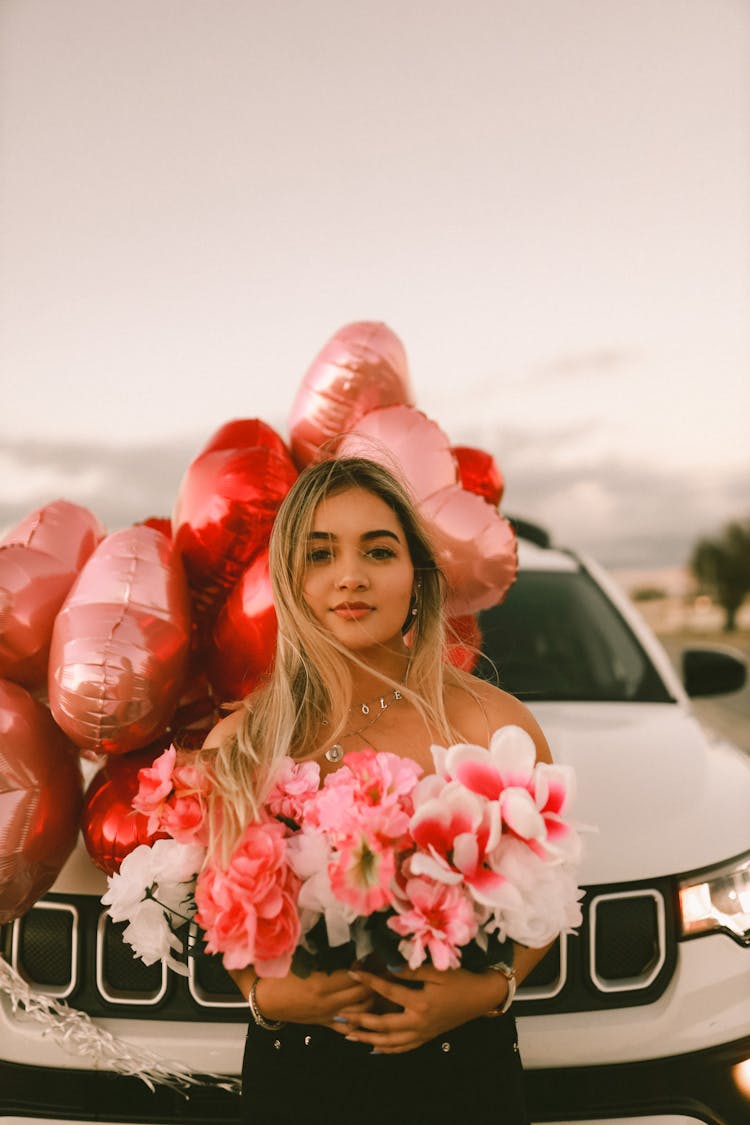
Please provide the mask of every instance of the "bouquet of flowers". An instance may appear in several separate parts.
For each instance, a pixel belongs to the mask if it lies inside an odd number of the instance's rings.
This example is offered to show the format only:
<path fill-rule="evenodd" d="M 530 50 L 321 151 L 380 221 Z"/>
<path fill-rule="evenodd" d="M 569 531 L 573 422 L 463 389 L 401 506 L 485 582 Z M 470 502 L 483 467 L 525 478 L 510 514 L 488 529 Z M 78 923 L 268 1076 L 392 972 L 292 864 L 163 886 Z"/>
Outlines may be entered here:
<path fill-rule="evenodd" d="M 389 967 L 418 967 L 428 960 L 438 969 L 462 967 L 479 970 L 500 959 L 507 940 L 538 948 L 581 923 L 575 868 L 580 854 L 580 833 L 565 817 L 575 780 L 569 766 L 537 762 L 533 739 L 518 726 L 504 726 L 493 734 L 488 748 L 467 744 L 431 748 L 436 772 L 426 776 L 414 760 L 369 749 L 349 753 L 320 786 L 318 764 L 285 759 L 266 800 L 261 817 L 247 826 L 225 866 L 206 856 L 205 778 L 170 747 L 150 768 L 141 770 L 134 807 L 150 816 L 149 829 L 169 832 L 171 838 L 140 846 L 126 857 L 102 900 L 114 921 L 129 921 L 123 936 L 148 965 L 161 958 L 184 973 L 191 927 L 201 927 L 208 953 L 222 953 L 226 968 L 239 969 L 252 963 L 261 977 L 341 968 L 374 952 Z"/>

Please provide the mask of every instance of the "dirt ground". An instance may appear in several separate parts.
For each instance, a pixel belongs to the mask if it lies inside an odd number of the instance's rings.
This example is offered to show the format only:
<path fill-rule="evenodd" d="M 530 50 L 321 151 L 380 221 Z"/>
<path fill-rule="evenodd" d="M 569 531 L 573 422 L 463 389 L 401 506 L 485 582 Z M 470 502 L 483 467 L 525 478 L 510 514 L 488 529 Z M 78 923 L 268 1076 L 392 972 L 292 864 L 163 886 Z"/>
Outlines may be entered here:
<path fill-rule="evenodd" d="M 741 691 L 728 695 L 697 699 L 693 703 L 696 713 L 703 723 L 750 754 L 750 682 Z M 719 647 L 732 649 L 743 655 L 748 663 L 750 676 L 750 630 L 740 630 L 732 633 L 714 632 L 670 632 L 659 637 L 679 673 L 682 650 L 687 647 Z"/>

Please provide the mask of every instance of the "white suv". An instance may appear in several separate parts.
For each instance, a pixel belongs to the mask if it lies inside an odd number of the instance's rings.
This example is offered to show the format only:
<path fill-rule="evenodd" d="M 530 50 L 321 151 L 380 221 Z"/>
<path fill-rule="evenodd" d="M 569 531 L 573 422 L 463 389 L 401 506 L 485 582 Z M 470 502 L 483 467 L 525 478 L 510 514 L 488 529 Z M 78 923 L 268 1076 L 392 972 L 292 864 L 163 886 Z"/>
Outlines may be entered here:
<path fill-rule="evenodd" d="M 520 574 L 504 605 L 481 615 L 485 651 L 497 667 L 502 685 L 526 701 L 538 717 L 558 760 L 573 763 L 578 773 L 577 819 L 599 827 L 588 841 L 582 876 L 586 894 L 581 932 L 559 943 L 519 991 L 516 1006 L 532 1116 L 534 1122 L 745 1125 L 750 1119 L 750 759 L 726 744 L 710 740 L 691 713 L 688 697 L 660 646 L 628 603 L 597 566 L 549 546 L 542 532 L 520 523 Z M 34 985 L 88 1012 L 116 1035 L 201 1071 L 239 1072 L 248 1010 L 215 958 L 198 958 L 187 979 L 134 960 L 98 901 L 106 885 L 80 846 L 48 895 L 21 919 L 0 930 L 0 952 Z M 187 1099 L 162 1087 L 153 1093 L 139 1080 L 85 1068 L 88 1062 L 49 1042 L 24 1015 L 0 1004 L 0 1120 L 116 1121 L 213 1123 L 237 1120 L 237 1101 L 220 1090 L 198 1090 Z M 686 655 L 686 681 L 693 695 L 731 691 L 744 681 L 744 666 L 727 654 L 695 651 Z M 485 661 L 478 674 L 494 674 Z"/>

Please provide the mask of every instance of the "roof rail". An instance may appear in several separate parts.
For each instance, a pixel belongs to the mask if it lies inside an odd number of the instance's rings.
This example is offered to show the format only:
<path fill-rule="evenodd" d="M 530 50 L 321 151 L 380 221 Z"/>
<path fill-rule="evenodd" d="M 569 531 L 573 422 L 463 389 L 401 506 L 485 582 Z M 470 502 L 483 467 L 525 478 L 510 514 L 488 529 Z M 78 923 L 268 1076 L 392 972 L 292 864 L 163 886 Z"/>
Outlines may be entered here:
<path fill-rule="evenodd" d="M 552 544 L 551 537 L 548 531 L 539 525 L 525 519 L 511 515 L 505 515 L 509 521 L 518 537 L 533 543 L 538 546 L 544 548 L 550 548 Z"/>

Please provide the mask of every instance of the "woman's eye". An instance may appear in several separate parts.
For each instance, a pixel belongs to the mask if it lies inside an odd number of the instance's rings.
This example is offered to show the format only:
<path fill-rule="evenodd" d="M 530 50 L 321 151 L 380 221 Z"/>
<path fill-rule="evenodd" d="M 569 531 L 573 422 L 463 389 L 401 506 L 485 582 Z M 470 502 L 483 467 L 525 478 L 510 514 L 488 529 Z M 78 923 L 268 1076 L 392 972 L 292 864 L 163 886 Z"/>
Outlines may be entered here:
<path fill-rule="evenodd" d="M 327 548 L 317 548 L 307 552 L 307 564 L 313 564 L 320 563 L 328 561 L 331 557 L 331 551 Z"/>
<path fill-rule="evenodd" d="M 384 546 L 377 546 L 370 549 L 367 553 L 369 556 L 378 560 L 390 558 L 395 558 L 395 553 L 391 548 Z"/>

